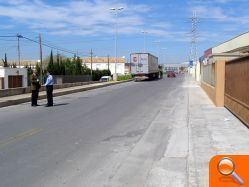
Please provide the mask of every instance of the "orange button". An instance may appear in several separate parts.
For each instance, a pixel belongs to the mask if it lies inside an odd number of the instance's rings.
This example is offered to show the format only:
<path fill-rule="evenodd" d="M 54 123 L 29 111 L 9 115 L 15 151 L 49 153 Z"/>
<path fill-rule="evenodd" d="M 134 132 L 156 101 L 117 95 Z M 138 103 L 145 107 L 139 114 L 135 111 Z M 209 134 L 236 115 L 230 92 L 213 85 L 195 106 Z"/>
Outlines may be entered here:
<path fill-rule="evenodd" d="M 209 166 L 209 186 L 212 187 L 229 187 L 234 186 L 234 187 L 238 186 L 249 187 L 249 155 L 217 155 L 211 159 Z"/>

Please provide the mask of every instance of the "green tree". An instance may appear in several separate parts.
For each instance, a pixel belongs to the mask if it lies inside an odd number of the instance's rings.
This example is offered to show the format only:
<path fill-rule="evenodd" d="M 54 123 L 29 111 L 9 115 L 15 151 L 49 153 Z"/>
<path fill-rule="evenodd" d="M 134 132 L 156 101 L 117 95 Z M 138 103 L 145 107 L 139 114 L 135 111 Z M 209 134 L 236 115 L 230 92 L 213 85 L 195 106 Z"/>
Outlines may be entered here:
<path fill-rule="evenodd" d="M 107 69 L 106 70 L 102 70 L 101 72 L 103 77 L 104 76 L 111 76 L 111 71 Z"/>
<path fill-rule="evenodd" d="M 75 74 L 77 75 L 81 75 L 82 73 L 82 65 L 81 61 L 79 57 L 78 56 L 75 60 Z"/>
<path fill-rule="evenodd" d="M 54 74 L 54 69 L 53 56 L 53 51 L 51 50 L 49 62 L 47 67 L 47 71 L 48 71 L 52 74 Z"/>
<path fill-rule="evenodd" d="M 37 76 L 39 77 L 40 75 L 40 64 L 36 63 Z"/>
<path fill-rule="evenodd" d="M 61 75 L 65 75 L 65 60 L 60 59 L 60 73 Z"/>
<path fill-rule="evenodd" d="M 65 63 L 65 75 L 72 75 L 73 73 L 73 67 L 70 59 L 68 58 L 66 59 L 64 65 Z"/>
<path fill-rule="evenodd" d="M 27 68 L 27 72 L 28 82 L 28 86 L 32 85 L 31 84 L 30 76 L 32 75 L 32 70 L 31 66 L 26 65 L 25 68 Z"/>
<path fill-rule="evenodd" d="M 54 74 L 57 75 L 61 75 L 61 70 L 60 63 L 59 54 L 57 51 L 56 59 L 56 63 L 54 63 Z"/>
<path fill-rule="evenodd" d="M 93 70 L 92 73 L 92 79 L 93 81 L 97 81 L 100 80 L 100 79 L 102 75 L 101 71 L 97 69 L 98 70 Z"/>
<path fill-rule="evenodd" d="M 89 69 L 85 64 L 82 66 L 82 74 L 85 75 L 90 75 L 91 73 L 90 67 Z"/>
<path fill-rule="evenodd" d="M 7 59 L 7 54 L 5 52 L 5 58 L 3 60 L 2 58 L 3 64 L 4 67 L 9 67 Z"/>
<path fill-rule="evenodd" d="M 60 75 L 61 74 L 60 69 L 60 64 L 57 62 L 53 64 L 53 74 L 56 75 Z"/>

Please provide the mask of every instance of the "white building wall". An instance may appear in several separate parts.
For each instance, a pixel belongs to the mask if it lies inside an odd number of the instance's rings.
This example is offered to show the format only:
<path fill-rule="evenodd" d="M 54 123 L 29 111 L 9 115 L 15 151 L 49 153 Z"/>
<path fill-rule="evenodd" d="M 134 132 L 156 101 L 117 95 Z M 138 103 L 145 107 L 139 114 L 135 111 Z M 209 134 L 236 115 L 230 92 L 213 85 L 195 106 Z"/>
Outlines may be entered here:
<path fill-rule="evenodd" d="M 201 64 L 199 61 L 196 65 L 196 72 L 194 73 L 196 73 L 195 77 L 197 81 L 200 81 L 201 79 Z"/>
<path fill-rule="evenodd" d="M 22 77 L 22 83 L 23 87 L 27 87 L 28 85 L 27 69 L 25 68 L 0 68 L 0 77 L 3 77 L 4 79 L 4 85 L 5 89 L 8 89 L 8 76 L 21 75 L 22 75 L 23 79 Z"/>
<path fill-rule="evenodd" d="M 92 69 L 95 70 L 97 69 L 102 70 L 108 69 L 108 63 L 92 63 Z M 125 74 L 125 64 L 123 63 L 117 63 L 117 73 L 120 74 Z M 110 63 L 109 66 L 109 68 L 111 72 L 111 74 L 114 74 L 115 72 L 115 63 Z M 91 63 L 85 63 L 88 68 L 91 68 Z"/>
<path fill-rule="evenodd" d="M 194 78 L 195 78 L 196 72 L 196 66 L 195 65 L 193 66 L 188 68 L 188 71 L 190 75 Z"/>
<path fill-rule="evenodd" d="M 4 79 L 5 72 L 3 67 L 0 67 L 0 77 L 3 77 Z"/>
<path fill-rule="evenodd" d="M 244 33 L 246 34 L 243 34 L 232 39 L 217 46 L 213 48 L 212 47 L 212 52 L 213 54 L 218 53 L 222 53 L 234 50 L 239 48 L 248 46 L 249 44 L 249 33 Z"/>

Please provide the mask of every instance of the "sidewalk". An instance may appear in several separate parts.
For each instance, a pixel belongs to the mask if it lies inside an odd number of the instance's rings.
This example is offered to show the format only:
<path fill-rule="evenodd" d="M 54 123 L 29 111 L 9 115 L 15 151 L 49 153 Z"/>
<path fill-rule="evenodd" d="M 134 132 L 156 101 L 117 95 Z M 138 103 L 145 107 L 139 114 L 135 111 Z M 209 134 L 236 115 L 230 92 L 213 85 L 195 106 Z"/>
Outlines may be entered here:
<path fill-rule="evenodd" d="M 171 135 L 168 141 L 168 145 L 163 157 L 154 164 L 149 174 L 146 186 L 176 186 L 178 187 L 185 186 L 198 187 L 196 186 L 208 187 L 209 173 L 208 173 L 209 162 L 212 157 L 218 154 L 249 154 L 249 129 L 225 108 L 219 108 L 215 107 L 209 98 L 196 82 L 191 80 L 191 78 L 186 77 L 185 81 L 175 93 L 172 93 L 172 97 L 162 102 L 161 110 L 155 122 L 163 122 L 170 126 Z M 172 108 L 168 107 L 169 103 L 172 103 Z"/>
<path fill-rule="evenodd" d="M 70 94 L 78 92 L 80 92 L 95 89 L 112 85 L 119 84 L 130 81 L 130 80 L 126 81 L 110 82 L 108 82 L 98 83 L 80 86 L 66 88 L 60 89 L 55 89 L 53 92 L 53 96 L 55 97 Z M 0 98 L 0 108 L 3 107 L 20 104 L 23 103 L 32 101 L 31 100 L 31 93 L 27 93 L 29 94 L 22 94 L 13 96 L 5 97 Z M 47 98 L 46 97 L 46 91 L 43 91 L 39 92 L 39 100 Z"/>
<path fill-rule="evenodd" d="M 208 186 L 208 169 L 207 167 L 210 159 L 213 155 L 222 154 L 249 154 L 249 132 L 248 128 L 231 113 L 225 108 L 216 108 L 208 97 L 203 90 L 199 87 L 195 88 L 189 88 L 189 107 L 190 111 L 189 120 L 189 130 L 190 128 L 189 137 L 190 144 L 189 155 L 189 182 L 190 186 Z M 192 85 L 196 83 L 192 83 Z"/>

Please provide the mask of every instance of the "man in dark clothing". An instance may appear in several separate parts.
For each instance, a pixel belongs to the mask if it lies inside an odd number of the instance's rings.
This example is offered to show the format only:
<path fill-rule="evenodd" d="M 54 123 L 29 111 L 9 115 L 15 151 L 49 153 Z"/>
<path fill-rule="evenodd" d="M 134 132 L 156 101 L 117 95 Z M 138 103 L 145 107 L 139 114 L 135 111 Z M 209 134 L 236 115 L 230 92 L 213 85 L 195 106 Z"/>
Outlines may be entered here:
<path fill-rule="evenodd" d="M 50 107 L 53 106 L 53 86 L 54 82 L 53 77 L 48 71 L 47 73 L 47 77 L 45 85 L 46 86 L 47 96 L 47 103 L 46 107 Z"/>
<path fill-rule="evenodd" d="M 37 102 L 39 93 L 40 85 L 39 81 L 37 77 L 37 72 L 35 68 L 33 71 L 33 74 L 31 76 L 31 89 L 32 93 L 31 98 L 31 106 L 33 107 L 38 106 Z"/>

